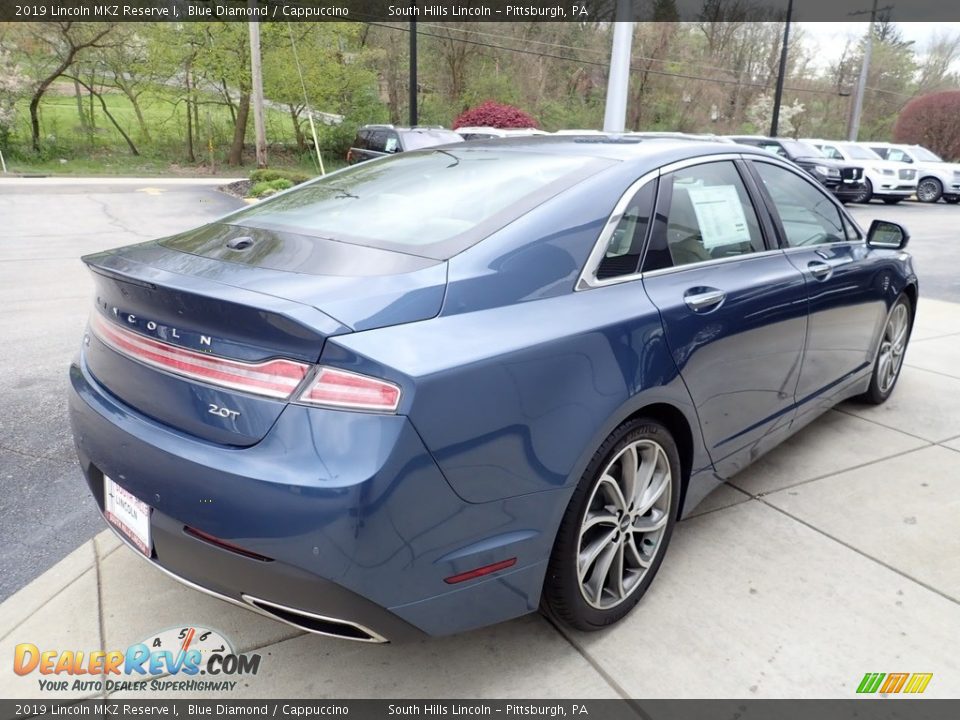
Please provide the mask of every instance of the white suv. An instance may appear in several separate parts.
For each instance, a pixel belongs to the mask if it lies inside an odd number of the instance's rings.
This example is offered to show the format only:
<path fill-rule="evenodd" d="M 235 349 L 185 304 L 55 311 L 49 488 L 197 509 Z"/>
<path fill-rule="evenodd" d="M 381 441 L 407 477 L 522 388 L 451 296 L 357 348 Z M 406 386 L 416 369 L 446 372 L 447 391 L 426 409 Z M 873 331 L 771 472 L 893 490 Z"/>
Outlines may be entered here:
<path fill-rule="evenodd" d="M 918 169 L 917 197 L 921 202 L 934 203 L 943 198 L 945 202 L 953 204 L 960 202 L 960 164 L 946 162 L 930 151 L 920 145 L 906 145 L 877 142 L 861 142 L 860 145 L 870 148 L 887 160 L 907 162 Z"/>
<path fill-rule="evenodd" d="M 833 159 L 854 162 L 863 166 L 865 176 L 862 194 L 853 201 L 868 204 L 873 197 L 881 198 L 886 204 L 896 204 L 917 192 L 918 178 L 917 168 L 905 162 L 885 159 L 868 147 L 849 142 L 808 139 L 803 141 L 815 146 L 827 157 Z"/>

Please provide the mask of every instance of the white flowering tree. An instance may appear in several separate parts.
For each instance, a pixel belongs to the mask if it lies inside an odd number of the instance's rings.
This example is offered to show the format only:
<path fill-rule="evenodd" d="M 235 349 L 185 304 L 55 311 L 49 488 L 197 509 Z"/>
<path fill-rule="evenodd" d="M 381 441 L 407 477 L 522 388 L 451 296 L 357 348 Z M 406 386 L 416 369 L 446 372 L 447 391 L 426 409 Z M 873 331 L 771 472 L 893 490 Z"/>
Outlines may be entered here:
<path fill-rule="evenodd" d="M 28 80 L 20 68 L 13 60 L 9 52 L 0 47 L 0 149 L 6 148 L 16 119 L 16 103 L 27 88 Z"/>
<path fill-rule="evenodd" d="M 765 133 L 771 124 L 773 112 L 773 97 L 767 93 L 758 97 L 748 108 L 746 114 L 748 121 L 761 131 Z M 794 117 L 804 112 L 805 106 L 795 99 L 791 105 L 782 104 L 779 112 L 778 129 L 780 135 L 793 135 L 795 127 L 792 121 Z"/>

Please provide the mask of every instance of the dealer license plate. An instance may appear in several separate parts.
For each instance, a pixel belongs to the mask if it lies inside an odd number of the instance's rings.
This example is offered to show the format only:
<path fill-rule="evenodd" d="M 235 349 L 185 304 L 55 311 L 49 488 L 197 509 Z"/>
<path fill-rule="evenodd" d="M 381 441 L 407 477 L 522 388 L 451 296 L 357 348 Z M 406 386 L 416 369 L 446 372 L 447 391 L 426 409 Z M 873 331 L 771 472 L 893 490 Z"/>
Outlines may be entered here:
<path fill-rule="evenodd" d="M 121 487 L 108 477 L 104 475 L 104 505 L 106 518 L 113 525 L 136 547 L 147 556 L 151 556 L 150 512 L 152 508 Z"/>

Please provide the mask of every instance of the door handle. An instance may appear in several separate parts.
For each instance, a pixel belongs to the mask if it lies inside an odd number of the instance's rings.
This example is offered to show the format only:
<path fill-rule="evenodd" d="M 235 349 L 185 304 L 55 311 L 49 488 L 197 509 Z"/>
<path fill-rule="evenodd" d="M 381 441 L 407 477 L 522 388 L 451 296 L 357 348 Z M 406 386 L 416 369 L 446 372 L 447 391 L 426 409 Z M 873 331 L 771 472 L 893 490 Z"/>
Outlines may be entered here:
<path fill-rule="evenodd" d="M 809 271 L 813 277 L 819 280 L 825 280 L 829 278 L 833 271 L 831 264 L 813 261 L 807 265 Z"/>
<path fill-rule="evenodd" d="M 718 305 L 725 299 L 726 293 L 721 290 L 704 290 L 695 292 L 688 291 L 684 296 L 684 300 L 688 307 L 695 311 L 703 310 Z"/>

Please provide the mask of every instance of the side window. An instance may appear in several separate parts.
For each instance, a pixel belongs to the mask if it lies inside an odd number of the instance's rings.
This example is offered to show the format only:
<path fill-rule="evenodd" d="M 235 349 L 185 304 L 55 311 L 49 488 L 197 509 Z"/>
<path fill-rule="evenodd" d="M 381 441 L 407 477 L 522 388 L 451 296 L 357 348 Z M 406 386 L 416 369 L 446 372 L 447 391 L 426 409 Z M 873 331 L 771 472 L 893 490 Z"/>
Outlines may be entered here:
<path fill-rule="evenodd" d="M 400 151 L 399 140 L 397 133 L 393 132 L 385 133 L 384 146 L 384 152 L 391 153 L 395 153 Z"/>
<path fill-rule="evenodd" d="M 365 129 L 361 129 L 358 133 L 356 141 L 356 147 L 359 149 L 368 149 L 369 145 L 369 137 L 370 131 Z"/>
<path fill-rule="evenodd" d="M 673 265 L 677 266 L 758 252 L 765 249 L 756 213 L 736 166 L 730 160 L 699 165 L 677 171 L 668 176 L 673 181 L 660 184 L 670 195 L 670 205 L 666 220 L 666 245 Z"/>
<path fill-rule="evenodd" d="M 378 152 L 385 152 L 386 138 L 386 132 L 381 130 L 371 131 L 368 141 L 368 149 Z"/>
<path fill-rule="evenodd" d="M 763 162 L 753 163 L 776 208 L 785 231 L 787 245 L 791 247 L 801 247 L 848 240 L 846 229 L 840 211 L 826 193 L 788 170 Z"/>
<path fill-rule="evenodd" d="M 839 160 L 843 160 L 842 156 L 837 149 L 831 146 L 826 145 L 822 146 L 819 146 L 825 157 Z"/>
<path fill-rule="evenodd" d="M 893 148 L 886 149 L 882 148 L 878 149 L 878 152 L 882 150 L 882 155 L 885 159 L 898 162 L 913 163 L 913 159 L 901 150 Z"/>
<path fill-rule="evenodd" d="M 778 143 L 761 143 L 758 147 L 772 154 L 782 157 L 787 158 L 788 156 L 784 148 Z"/>
<path fill-rule="evenodd" d="M 654 199 L 655 181 L 650 181 L 643 186 L 630 201 L 611 237 L 604 256 L 597 269 L 596 276 L 599 280 L 636 273 L 638 269 L 642 250 L 650 221 Z"/>
<path fill-rule="evenodd" d="M 861 234 L 854 224 L 844 215 L 840 215 L 843 223 L 846 239 L 849 241 L 854 241 L 861 240 L 862 238 Z"/>

